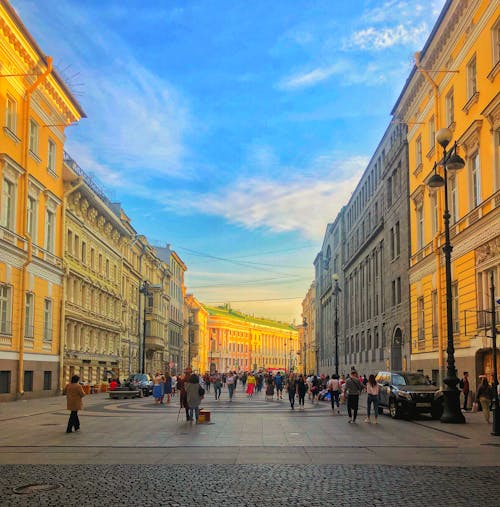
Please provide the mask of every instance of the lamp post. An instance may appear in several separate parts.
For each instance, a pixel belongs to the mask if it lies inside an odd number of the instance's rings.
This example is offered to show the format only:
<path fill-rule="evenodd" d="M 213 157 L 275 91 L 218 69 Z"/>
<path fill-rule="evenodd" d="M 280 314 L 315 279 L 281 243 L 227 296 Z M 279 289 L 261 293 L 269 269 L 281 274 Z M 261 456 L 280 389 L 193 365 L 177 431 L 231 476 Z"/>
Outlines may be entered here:
<path fill-rule="evenodd" d="M 444 199 L 445 207 L 444 211 L 445 243 L 443 250 L 445 257 L 446 303 L 447 337 L 447 371 L 444 381 L 445 387 L 443 391 L 444 399 L 444 409 L 441 418 L 442 423 L 465 423 L 465 418 L 460 409 L 460 392 L 457 387 L 459 380 L 456 374 L 454 352 L 453 329 L 453 313 L 451 266 L 451 258 L 452 246 L 450 242 L 450 216 L 448 204 L 448 189 L 447 185 L 448 171 L 453 171 L 461 169 L 465 166 L 465 162 L 457 153 L 456 141 L 451 151 L 447 152 L 446 148 L 452 137 L 452 132 L 446 128 L 441 128 L 436 134 L 436 140 L 443 148 L 442 164 L 444 177 L 436 173 L 429 179 L 428 184 L 432 189 L 444 186 Z"/>
<path fill-rule="evenodd" d="M 306 317 L 304 315 L 303 320 L 303 326 L 304 346 L 304 350 L 303 348 L 304 354 L 303 353 L 304 360 L 304 372 L 307 376 L 307 329 L 308 325 Z"/>
<path fill-rule="evenodd" d="M 493 415 L 493 425 L 491 434 L 495 436 L 500 436 L 500 419 L 499 408 L 498 385 L 497 358 L 497 345 L 496 338 L 497 334 L 496 327 L 496 316 L 495 295 L 494 272 L 491 270 L 490 276 L 491 286 L 490 284 L 491 307 L 492 342 L 493 375 L 493 405 L 492 409 Z"/>
<path fill-rule="evenodd" d="M 209 371 L 210 375 L 212 373 L 213 355 L 213 345 L 214 339 L 212 336 L 210 339 L 210 360 Z"/>
<path fill-rule="evenodd" d="M 315 374 L 319 374 L 319 346 L 316 346 L 316 351 L 315 349 L 316 357 L 316 369 Z"/>
<path fill-rule="evenodd" d="M 333 285 L 332 292 L 335 297 L 335 314 L 334 325 L 335 347 L 335 373 L 338 378 L 339 372 L 339 366 L 338 343 L 338 300 L 341 290 L 338 283 L 339 275 L 336 273 L 332 275 L 332 279 Z"/>
<path fill-rule="evenodd" d="M 148 302 L 148 298 L 151 294 L 149 290 L 150 286 L 149 282 L 145 279 L 139 289 L 139 292 L 144 295 L 143 323 L 143 331 L 141 351 L 141 355 L 140 360 L 141 360 L 140 369 L 141 373 L 145 373 L 145 359 L 146 355 L 145 351 L 146 345 L 146 327 L 147 329 L 146 323 L 147 323 L 146 319 Z"/>
<path fill-rule="evenodd" d="M 285 337 L 284 342 L 284 373 L 286 373 L 287 359 L 286 346 L 287 348 L 287 341 Z"/>

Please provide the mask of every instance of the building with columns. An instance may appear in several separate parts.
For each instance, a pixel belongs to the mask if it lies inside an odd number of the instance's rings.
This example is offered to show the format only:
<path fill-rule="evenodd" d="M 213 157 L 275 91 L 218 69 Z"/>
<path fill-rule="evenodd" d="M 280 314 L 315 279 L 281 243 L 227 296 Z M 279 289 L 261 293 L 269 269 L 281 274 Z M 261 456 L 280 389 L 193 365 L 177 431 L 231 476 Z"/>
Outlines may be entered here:
<path fill-rule="evenodd" d="M 64 345 L 61 336 L 61 308 L 63 301 L 62 225 L 63 221 L 63 157 L 66 127 L 85 117 L 85 113 L 58 73 L 53 69 L 51 57 L 46 56 L 27 30 L 14 10 L 6 0 L 0 0 L 0 116 L 2 123 L 0 134 L 0 400 L 45 396 L 57 392 L 61 382 L 60 365 Z"/>
<path fill-rule="evenodd" d="M 300 328 L 300 353 L 301 372 L 309 374 L 317 371 L 317 358 L 318 356 L 316 352 L 317 348 L 316 335 L 316 282 L 313 282 L 310 287 L 302 303 L 302 311 L 303 323 Z"/>
<path fill-rule="evenodd" d="M 222 372 L 230 370 L 245 371 L 269 369 L 276 370 L 297 371 L 300 349 L 297 329 L 290 325 L 266 319 L 256 318 L 231 309 L 228 304 L 223 307 L 205 307 L 208 313 L 208 324 L 210 345 L 207 360 L 208 371 L 217 370 Z"/>
<path fill-rule="evenodd" d="M 197 299 L 193 294 L 187 294 L 185 298 L 185 304 L 188 315 L 188 321 L 186 324 L 188 335 L 186 364 L 191 367 L 194 372 L 202 373 L 208 371 L 206 367 L 209 348 L 208 313 L 205 307 Z"/>

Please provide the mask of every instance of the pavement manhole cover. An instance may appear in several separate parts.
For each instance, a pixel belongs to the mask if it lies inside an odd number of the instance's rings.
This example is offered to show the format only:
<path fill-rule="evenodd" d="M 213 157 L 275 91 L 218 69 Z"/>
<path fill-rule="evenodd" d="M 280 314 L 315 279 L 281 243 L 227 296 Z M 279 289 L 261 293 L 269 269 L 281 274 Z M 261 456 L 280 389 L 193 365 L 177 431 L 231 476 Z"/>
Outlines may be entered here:
<path fill-rule="evenodd" d="M 36 483 L 20 486 L 13 488 L 13 492 L 17 494 L 27 495 L 59 489 L 61 486 L 61 484 L 52 484 Z"/>

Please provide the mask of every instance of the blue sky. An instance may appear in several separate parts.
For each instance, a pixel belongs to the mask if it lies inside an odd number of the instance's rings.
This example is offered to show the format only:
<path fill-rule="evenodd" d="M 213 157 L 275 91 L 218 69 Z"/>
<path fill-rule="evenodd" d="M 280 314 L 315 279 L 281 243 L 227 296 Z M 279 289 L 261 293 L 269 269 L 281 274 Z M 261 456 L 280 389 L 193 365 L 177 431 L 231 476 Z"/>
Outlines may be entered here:
<path fill-rule="evenodd" d="M 412 55 L 423 47 L 445 0 L 358 0 L 352 1 L 252 0 L 199 0 L 185 1 L 149 0 L 10 0 L 46 55 L 50 55 L 89 117 L 68 130 L 67 150 L 85 171 L 96 176 L 111 199 L 121 203 L 137 231 L 147 236 L 153 244 L 171 244 L 188 266 L 186 289 L 208 304 L 228 302 L 241 311 L 285 321 L 301 322 L 301 301 L 314 278 L 313 261 L 320 248 L 326 226 L 347 201 L 390 119 L 389 113 L 413 65 Z"/>

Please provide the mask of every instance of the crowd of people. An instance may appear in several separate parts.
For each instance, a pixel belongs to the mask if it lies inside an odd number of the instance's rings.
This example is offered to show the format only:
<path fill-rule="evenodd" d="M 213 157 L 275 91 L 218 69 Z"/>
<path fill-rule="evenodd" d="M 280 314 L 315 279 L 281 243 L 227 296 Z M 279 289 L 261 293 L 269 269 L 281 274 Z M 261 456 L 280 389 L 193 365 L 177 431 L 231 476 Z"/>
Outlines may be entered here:
<path fill-rule="evenodd" d="M 224 388 L 227 389 L 229 403 L 233 401 L 234 394 L 239 385 L 250 400 L 255 394 L 259 395 L 264 389 L 266 401 L 283 400 L 283 393 L 287 394 L 291 410 L 295 410 L 295 405 L 297 400 L 299 410 L 304 410 L 306 395 L 312 405 L 322 400 L 330 400 L 332 414 L 340 414 L 340 404 L 346 404 L 349 424 L 355 424 L 357 419 L 360 395 L 367 392 L 367 414 L 364 422 L 378 424 L 380 386 L 373 375 L 359 375 L 354 366 L 348 375 L 307 375 L 292 373 L 288 374 L 280 371 L 268 372 L 243 372 L 229 371 L 225 373 L 215 372 L 198 375 L 189 369 L 179 376 L 158 372 L 153 376 L 153 396 L 156 404 L 169 404 L 178 391 L 180 402 L 180 411 L 184 408 L 187 421 L 198 423 L 201 402 L 207 394 L 213 392 L 216 400 L 220 400 Z M 78 412 L 82 407 L 82 399 L 85 395 L 78 376 L 74 376 L 64 390 L 68 399 L 67 408 L 71 412 L 66 432 L 78 431 L 80 427 Z M 490 419 L 490 407 L 493 397 L 493 388 L 483 374 L 476 395 L 473 410 L 482 410 L 487 423 Z M 466 409 L 470 392 L 468 372 L 464 372 L 464 377 L 459 381 L 464 399 L 464 410 Z M 121 385 L 119 379 L 110 379 L 109 389 L 114 390 Z"/>

